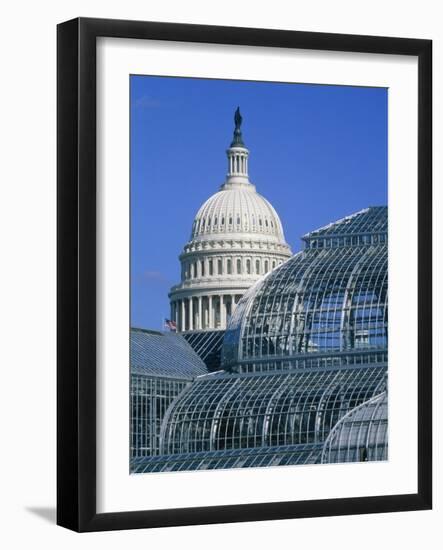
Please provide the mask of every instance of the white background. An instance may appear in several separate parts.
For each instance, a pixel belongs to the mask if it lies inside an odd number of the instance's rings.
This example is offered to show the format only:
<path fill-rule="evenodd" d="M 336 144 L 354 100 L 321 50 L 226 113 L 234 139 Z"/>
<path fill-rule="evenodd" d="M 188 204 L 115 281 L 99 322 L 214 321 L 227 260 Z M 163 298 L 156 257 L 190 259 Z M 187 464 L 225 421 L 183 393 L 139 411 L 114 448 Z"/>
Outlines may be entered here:
<path fill-rule="evenodd" d="M 434 140 L 435 162 L 434 176 L 435 250 L 435 281 L 442 278 L 442 225 L 436 215 L 442 207 L 442 161 L 437 152 L 442 152 L 443 60 L 443 32 L 439 2 L 373 1 L 366 3 L 340 0 L 328 1 L 259 3 L 255 1 L 231 2 L 166 1 L 158 5 L 127 0 L 123 2 L 70 0 L 65 2 L 15 2 L 2 11 L 2 35 L 1 136 L 2 141 L 0 225 L 2 263 L 0 272 L 1 342 L 0 346 L 2 375 L 0 407 L 2 450 L 0 461 L 1 540 L 6 548 L 40 547 L 51 548 L 95 548 L 101 543 L 110 549 L 132 544 L 147 547 L 207 549 L 250 547 L 261 548 L 283 546 L 336 549 L 356 546 L 360 549 L 400 547 L 404 549 L 423 547 L 434 549 L 441 548 L 443 515 L 441 508 L 443 492 L 439 470 L 435 469 L 435 502 L 434 511 L 198 527 L 172 528 L 159 530 L 77 535 L 54 526 L 55 484 L 55 23 L 80 15 L 87 16 L 294 29 L 299 30 L 432 38 L 434 42 Z M 435 442 L 435 463 L 442 462 L 440 421 L 443 410 L 435 397 Z M 442 332 L 441 313 L 443 304 L 440 290 L 435 288 L 434 332 L 437 338 Z M 441 393 L 441 346 L 436 337 L 434 362 L 436 397 Z"/>

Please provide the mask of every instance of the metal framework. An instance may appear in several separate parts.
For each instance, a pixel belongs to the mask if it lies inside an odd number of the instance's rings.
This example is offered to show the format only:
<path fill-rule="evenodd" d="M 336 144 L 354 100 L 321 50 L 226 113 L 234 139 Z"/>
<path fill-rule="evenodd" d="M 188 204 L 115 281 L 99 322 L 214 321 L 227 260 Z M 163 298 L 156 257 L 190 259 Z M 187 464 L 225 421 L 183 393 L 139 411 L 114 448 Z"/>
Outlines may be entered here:
<path fill-rule="evenodd" d="M 304 445 L 282 446 L 246 449 L 232 449 L 220 451 L 189 453 L 170 455 L 161 455 L 145 458 L 136 458 L 131 461 L 131 473 L 147 473 L 209 469 L 221 469 L 255 467 L 316 464 L 319 459 L 323 446 L 319 444 L 306 444 Z"/>
<path fill-rule="evenodd" d="M 161 423 L 167 409 L 172 402 L 191 381 L 196 376 L 207 372 L 205 365 L 181 336 L 172 334 L 132 328 L 130 342 L 131 380 L 130 396 L 131 426 L 131 436 L 130 449 L 131 457 L 149 456 L 158 454 Z"/>
<path fill-rule="evenodd" d="M 383 392 L 351 411 L 341 419 L 331 431 L 325 443 L 322 453 L 321 462 L 326 463 L 387 460 L 388 456 L 388 407 L 387 392 Z"/>
<path fill-rule="evenodd" d="M 384 460 L 387 455 L 387 404 L 386 391 L 388 330 L 387 208 L 374 206 L 304 236 L 304 250 L 261 279 L 244 295 L 232 317 L 225 334 L 221 353 L 222 371 L 196 375 L 191 383 L 184 385 L 162 416 L 158 442 L 158 457 L 148 457 L 132 460 L 131 469 L 135 472 L 203 469 L 349 461 Z M 213 340 L 195 341 L 194 345 L 203 349 Z"/>
<path fill-rule="evenodd" d="M 305 250 L 294 256 L 278 269 L 262 279 L 243 297 L 234 313 L 225 337 L 222 359 L 224 367 L 238 372 L 267 371 L 273 369 L 319 367 L 332 365 L 387 362 L 388 299 L 387 246 L 387 207 L 377 207 L 368 209 L 304 236 Z"/>
<path fill-rule="evenodd" d="M 371 368 L 356 368 L 270 373 L 205 376 L 197 379 L 181 393 L 165 416 L 161 434 L 161 454 L 167 454 L 314 443 L 323 442 L 336 422 L 350 410 L 369 399 L 383 389 L 385 368 Z"/>
<path fill-rule="evenodd" d="M 224 336 L 224 331 L 220 330 L 216 330 L 212 331 L 201 331 L 187 332 L 183 333 L 183 337 L 191 346 L 197 354 L 205 363 L 209 371 L 215 371 L 220 369 L 221 359 L 221 352 Z"/>

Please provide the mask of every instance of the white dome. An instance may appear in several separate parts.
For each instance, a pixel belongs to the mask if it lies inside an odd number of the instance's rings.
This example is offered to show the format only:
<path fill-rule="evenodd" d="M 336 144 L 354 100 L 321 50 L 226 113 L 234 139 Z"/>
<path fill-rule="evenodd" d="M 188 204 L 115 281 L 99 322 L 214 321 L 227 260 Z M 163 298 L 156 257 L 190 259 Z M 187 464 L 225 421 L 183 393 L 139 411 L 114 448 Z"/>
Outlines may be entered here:
<path fill-rule="evenodd" d="M 249 184 L 238 184 L 230 186 L 224 185 L 220 191 L 209 198 L 201 207 L 195 217 L 192 228 L 191 239 L 198 241 L 221 237 L 225 238 L 228 234 L 235 238 L 245 238 L 264 237 L 266 241 L 285 242 L 282 225 L 277 213 L 271 204 L 262 196 L 255 191 L 255 185 Z"/>

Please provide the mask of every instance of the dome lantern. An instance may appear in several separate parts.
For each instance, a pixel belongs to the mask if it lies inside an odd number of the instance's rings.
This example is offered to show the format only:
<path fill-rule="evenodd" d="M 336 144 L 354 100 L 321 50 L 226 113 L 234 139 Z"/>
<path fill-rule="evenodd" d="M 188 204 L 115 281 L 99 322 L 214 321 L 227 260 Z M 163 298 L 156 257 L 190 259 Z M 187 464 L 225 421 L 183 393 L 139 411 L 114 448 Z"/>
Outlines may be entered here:
<path fill-rule="evenodd" d="M 222 189 L 236 184 L 246 184 L 250 185 L 248 173 L 248 161 L 249 151 L 244 144 L 241 130 L 241 126 L 243 119 L 240 113 L 239 107 L 237 107 L 234 116 L 235 129 L 234 130 L 233 139 L 227 152 L 228 162 L 228 171 L 226 181 L 222 187 Z"/>

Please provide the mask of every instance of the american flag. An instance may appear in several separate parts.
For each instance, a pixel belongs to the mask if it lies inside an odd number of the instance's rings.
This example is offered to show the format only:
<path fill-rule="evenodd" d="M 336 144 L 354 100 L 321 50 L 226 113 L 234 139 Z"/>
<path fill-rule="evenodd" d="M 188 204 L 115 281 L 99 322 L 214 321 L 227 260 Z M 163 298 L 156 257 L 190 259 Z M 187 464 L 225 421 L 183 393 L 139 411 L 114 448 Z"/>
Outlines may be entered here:
<path fill-rule="evenodd" d="M 176 322 L 173 322 L 175 321 L 169 319 L 165 319 L 165 323 L 164 324 L 165 328 L 167 328 L 171 331 L 176 332 L 177 328 Z"/>

